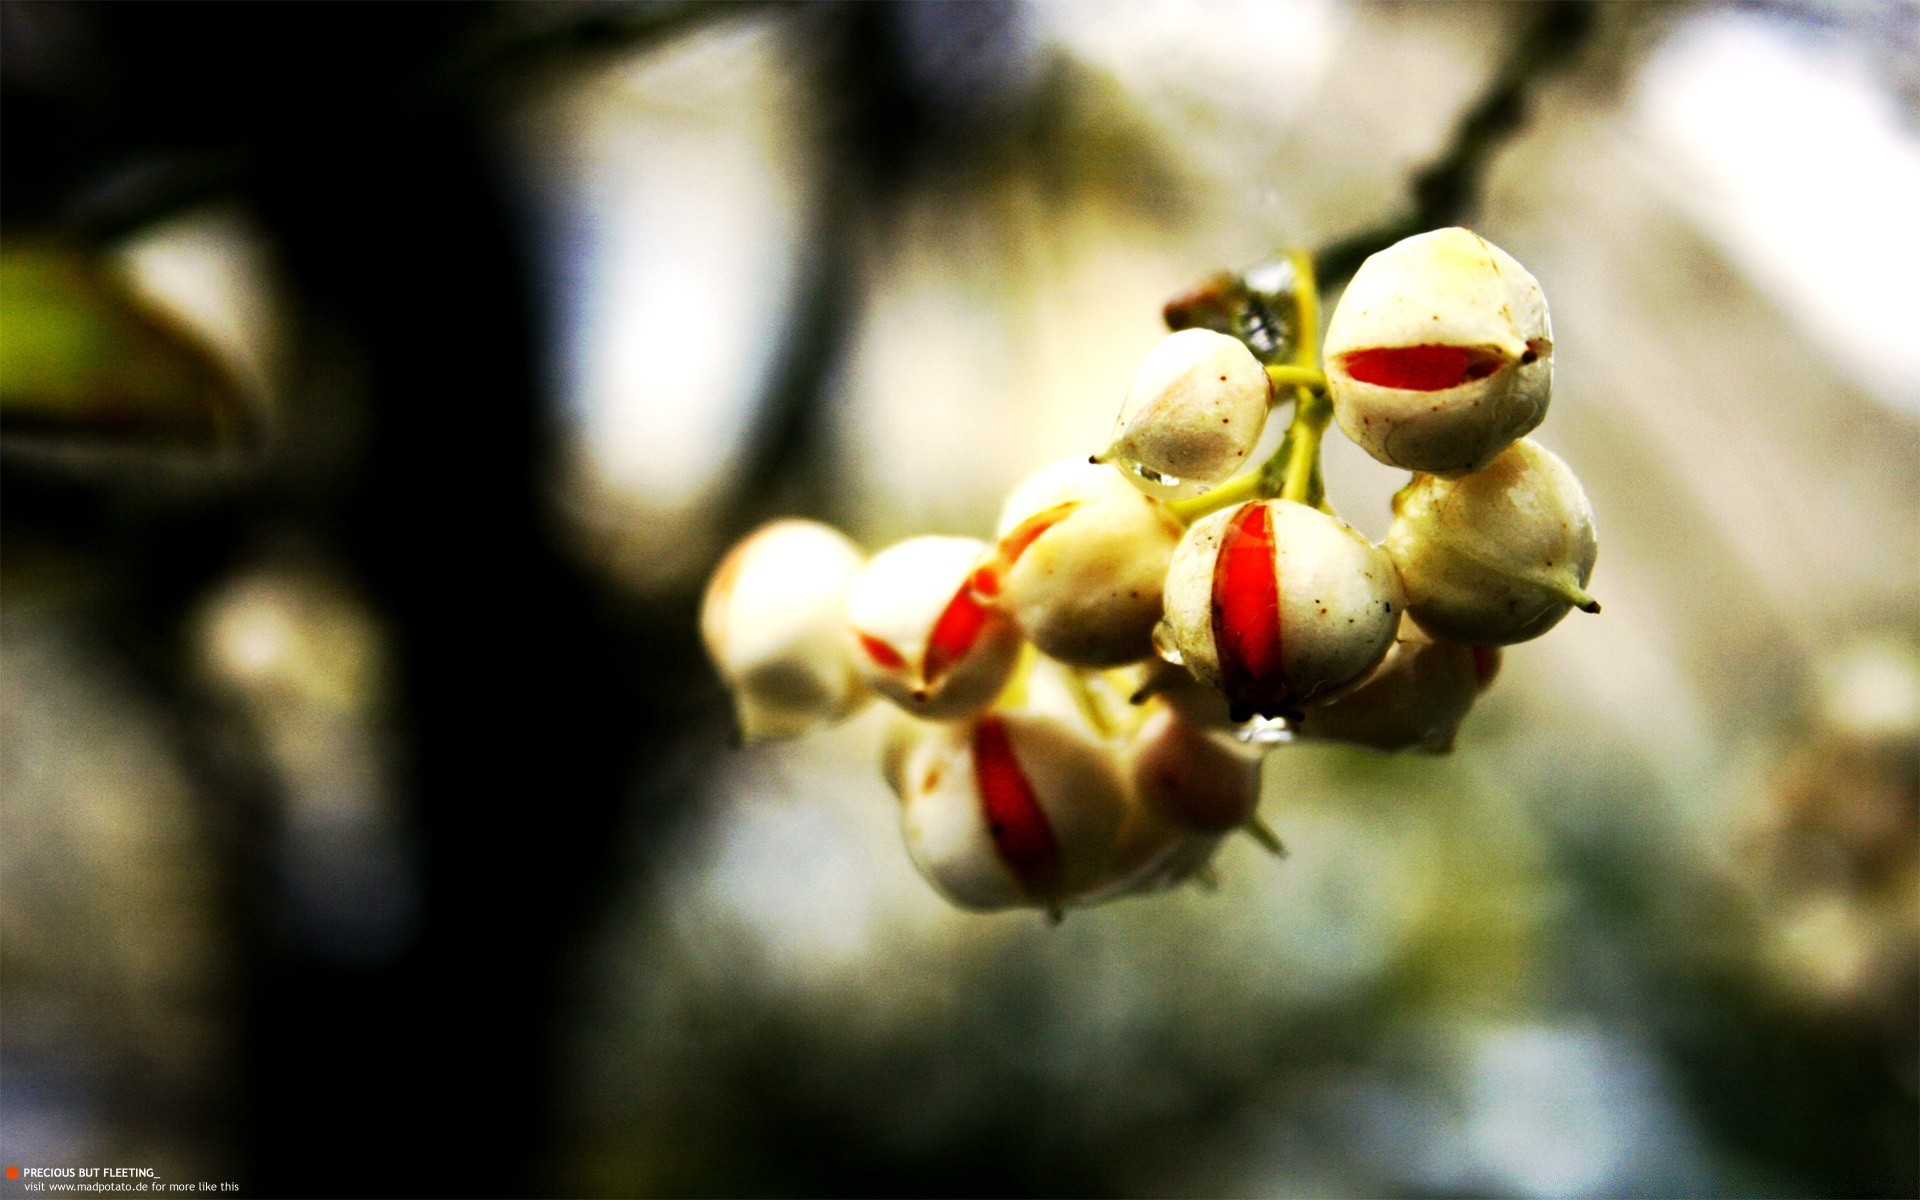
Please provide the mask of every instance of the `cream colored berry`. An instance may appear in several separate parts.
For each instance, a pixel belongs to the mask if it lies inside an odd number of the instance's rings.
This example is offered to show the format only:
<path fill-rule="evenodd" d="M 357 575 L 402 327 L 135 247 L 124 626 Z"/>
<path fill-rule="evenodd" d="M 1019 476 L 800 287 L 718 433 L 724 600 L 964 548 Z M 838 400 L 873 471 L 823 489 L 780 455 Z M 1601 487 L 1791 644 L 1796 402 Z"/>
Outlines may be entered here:
<path fill-rule="evenodd" d="M 959 907 L 983 911 L 1016 907 L 1063 909 L 1109 881 L 1114 844 L 1129 803 L 1113 747 L 1072 719 L 1018 708 L 1000 708 L 965 722 L 926 726 L 900 760 L 903 832 L 913 863 L 936 889 Z"/>
<path fill-rule="evenodd" d="M 1022 639 L 1011 620 L 973 595 L 970 578 L 987 553 L 987 544 L 977 539 L 927 536 L 905 540 L 875 555 L 849 586 L 846 597 L 847 643 L 861 675 L 874 690 L 918 718 L 953 720 L 977 712 L 993 701 L 1013 669 Z"/>
<path fill-rule="evenodd" d="M 1402 601 L 1398 579 L 1388 556 L 1339 519 L 1290 500 L 1258 501 L 1213 513 L 1191 526 L 1174 554 L 1164 591 L 1164 617 L 1156 641 L 1199 678 L 1224 694 L 1234 718 L 1296 716 L 1302 706 L 1327 700 L 1359 682 L 1383 658 L 1392 643 Z"/>
<path fill-rule="evenodd" d="M 1203 329 L 1188 329 L 1171 334 L 1158 343 L 1140 364 L 1119 414 L 1113 442 L 1103 457 L 1117 463 L 1158 494 L 1190 492 L 1229 478 L 1246 465 L 1265 425 L 1271 391 L 1265 369 L 1245 345 L 1233 337 Z"/>
<path fill-rule="evenodd" d="M 1131 740 L 1128 750 L 1128 774 L 1135 793 L 1146 807 L 1186 830 L 1219 834 L 1241 827 L 1252 814 L 1260 795 L 1261 753 L 1224 735 L 1192 725 L 1168 705 L 1151 715 Z"/>
<path fill-rule="evenodd" d="M 1457 480 L 1419 475 L 1395 497 L 1395 515 L 1385 543 L 1402 578 L 1410 614 L 1429 635 L 1474 645 L 1506 645 L 1541 636 L 1576 606 L 1597 613 L 1599 606 L 1585 590 L 1597 553 L 1591 509 L 1579 481 L 1561 459 L 1529 439 L 1513 444 L 1486 469 Z"/>
<path fill-rule="evenodd" d="M 1510 443 L 1539 425 L 1546 415 L 1551 390 L 1552 334 L 1545 300 L 1537 281 L 1508 254 L 1466 229 L 1447 228 L 1407 238 L 1367 259 L 1346 289 L 1331 318 L 1324 345 L 1325 370 L 1337 420 L 1343 432 L 1382 463 L 1415 471 L 1457 477 L 1484 467 Z"/>
<path fill-rule="evenodd" d="M 1152 631 L 1161 614 L 1161 582 L 1183 528 L 1161 503 L 1143 494 L 1112 467 L 1076 459 L 1049 465 L 1011 494 L 1000 519 L 994 556 L 975 576 L 976 591 L 995 602 L 1043 652 L 1063 662 L 1090 667 L 1116 666 L 1150 657 Z"/>
<path fill-rule="evenodd" d="M 857 546 L 833 528 L 811 521 L 785 518 L 761 527 L 734 547 L 719 564 L 707 587 L 701 613 L 701 633 L 707 650 L 733 695 L 740 734 L 748 740 L 794 736 L 850 715 L 869 699 L 849 645 L 844 612 L 845 595 L 865 560 Z"/>
<path fill-rule="evenodd" d="M 1187 722 L 1199 728 L 1216 732 L 1232 733 L 1239 728 L 1239 723 L 1232 720 L 1228 702 L 1218 689 L 1198 678 L 1184 666 L 1157 657 L 1145 666 L 1137 692 L 1141 700 L 1156 699 L 1170 707 Z"/>
<path fill-rule="evenodd" d="M 1309 740 L 1346 742 L 1385 751 L 1418 750 L 1437 753 L 1450 750 L 1457 731 L 1477 697 L 1498 670 L 1500 649 L 1489 646 L 1470 646 L 1431 638 L 1410 620 L 1403 620 L 1394 646 L 1376 670 L 1356 689 L 1328 704 L 1307 709 L 1293 727 L 1298 736 Z"/>
<path fill-rule="evenodd" d="M 1130 808 L 1115 843 L 1111 867 L 1112 879 L 1099 898 L 1157 892 L 1179 885 L 1206 868 L 1226 835 L 1249 822 L 1260 797 L 1261 754 L 1227 736 L 1194 727 L 1162 700 L 1154 700 L 1144 721 L 1129 736 L 1123 755 L 1130 794 Z"/>

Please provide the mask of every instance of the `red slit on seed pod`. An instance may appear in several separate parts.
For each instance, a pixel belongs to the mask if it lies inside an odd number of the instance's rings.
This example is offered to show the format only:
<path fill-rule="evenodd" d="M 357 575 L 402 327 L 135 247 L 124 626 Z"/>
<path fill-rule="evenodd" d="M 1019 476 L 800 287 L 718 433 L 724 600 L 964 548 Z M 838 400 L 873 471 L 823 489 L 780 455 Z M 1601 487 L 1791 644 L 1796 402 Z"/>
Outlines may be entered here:
<path fill-rule="evenodd" d="M 1440 391 L 1488 377 L 1505 365 L 1507 357 L 1494 349 L 1431 344 L 1402 347 L 1359 350 L 1342 356 L 1341 363 L 1347 374 L 1358 381 L 1400 390 L 1421 391 Z"/>
<path fill-rule="evenodd" d="M 1060 857 L 1058 840 L 1013 751 L 1003 721 L 990 715 L 977 721 L 972 741 L 975 778 L 990 833 L 1000 857 L 1030 894 L 1045 895 L 1056 874 Z"/>
<path fill-rule="evenodd" d="M 1212 627 L 1224 690 L 1233 709 L 1274 716 L 1290 707 L 1294 699 L 1283 672 L 1281 615 L 1270 506 L 1264 502 L 1246 504 L 1227 524 L 1215 562 L 1212 586 Z"/>
<path fill-rule="evenodd" d="M 881 668 L 894 671 L 902 670 L 907 666 L 904 657 L 888 643 L 880 639 L 861 632 L 857 637 L 864 652 Z"/>
<path fill-rule="evenodd" d="M 1043 510 L 1021 521 L 999 541 L 989 562 L 978 568 L 970 578 L 969 586 L 979 596 L 989 599 L 997 597 L 1002 590 L 1005 576 L 1028 548 L 1049 529 L 1057 524 L 1078 507 L 1078 501 L 1066 501 Z"/>
<path fill-rule="evenodd" d="M 974 597 L 969 585 L 963 584 L 942 612 L 930 634 L 923 662 L 922 677 L 929 686 L 937 683 L 973 646 L 993 614 Z"/>

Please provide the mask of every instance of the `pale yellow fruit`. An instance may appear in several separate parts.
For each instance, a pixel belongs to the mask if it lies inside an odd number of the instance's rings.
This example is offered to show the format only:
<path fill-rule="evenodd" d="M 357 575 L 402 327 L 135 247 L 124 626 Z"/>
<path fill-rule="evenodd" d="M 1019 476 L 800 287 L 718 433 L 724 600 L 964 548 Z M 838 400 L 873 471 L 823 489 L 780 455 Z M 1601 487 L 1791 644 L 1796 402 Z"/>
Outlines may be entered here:
<path fill-rule="evenodd" d="M 1061 661 L 1087 667 L 1108 667 L 1138 661 L 1152 655 L 1152 631 L 1161 614 L 1161 583 L 1183 527 L 1163 505 L 1132 486 L 1115 468 L 1075 459 L 1046 466 L 1011 495 L 1001 515 L 995 556 L 976 576 L 976 590 L 997 604 L 1043 652 Z"/>
<path fill-rule="evenodd" d="M 1316 509 L 1288 500 L 1258 501 L 1211 514 L 1190 526 L 1171 561 L 1164 591 L 1164 618 L 1156 633 L 1157 645 L 1226 697 L 1233 717 L 1295 715 L 1302 705 L 1325 701 L 1359 682 L 1383 658 L 1392 643 L 1402 602 L 1399 583 L 1389 558 L 1350 526 Z M 1265 507 L 1267 540 L 1257 553 L 1250 549 L 1231 571 L 1220 566 L 1221 554 L 1254 542 L 1255 507 Z"/>
<path fill-rule="evenodd" d="M 702 641 L 733 696 L 740 733 L 747 740 L 795 736 L 851 715 L 869 699 L 849 645 L 844 612 L 844 597 L 865 560 L 857 546 L 839 532 L 818 522 L 783 518 L 761 527 L 731 549 L 715 570 L 703 599 L 701 622 Z"/>
<path fill-rule="evenodd" d="M 1383 661 L 1358 688 L 1328 704 L 1307 709 L 1293 728 L 1298 736 L 1309 740 L 1346 742 L 1385 751 L 1416 750 L 1441 753 L 1451 748 L 1456 732 L 1482 689 L 1497 671 L 1500 652 L 1496 647 L 1476 647 L 1432 639 L 1410 620 L 1403 620 L 1395 644 Z"/>
<path fill-rule="evenodd" d="M 1271 388 L 1264 367 L 1244 344 L 1231 337 L 1205 329 L 1186 329 L 1163 338 L 1140 364 L 1119 414 L 1113 443 L 1103 456 L 1124 467 L 1145 486 L 1161 494 L 1188 492 L 1224 480 L 1244 467 L 1265 426 Z"/>
<path fill-rule="evenodd" d="M 1517 438 L 1537 427 L 1546 415 L 1551 392 L 1552 334 L 1546 303 L 1538 282 L 1508 254 L 1468 230 L 1450 227 L 1408 238 L 1366 259 L 1346 289 L 1331 318 L 1323 348 L 1328 384 L 1339 428 L 1380 462 L 1414 471 L 1456 477 L 1482 468 Z"/>
<path fill-rule="evenodd" d="M 959 907 L 980 911 L 1020 907 L 1063 909 L 1107 883 L 1115 840 L 1128 807 L 1126 792 L 1113 747 L 1072 719 L 1016 708 L 994 710 L 970 721 L 924 726 L 898 760 L 904 837 L 914 865 L 936 890 Z"/>
<path fill-rule="evenodd" d="M 1430 635 L 1472 645 L 1508 645 L 1541 636 L 1576 606 L 1596 612 L 1600 607 L 1585 590 L 1598 552 L 1591 509 L 1578 479 L 1561 459 L 1529 439 L 1513 444 L 1486 469 L 1457 480 L 1419 475 L 1395 497 L 1395 516 L 1384 544 L 1400 573 L 1410 615 Z"/>
<path fill-rule="evenodd" d="M 879 552 L 853 580 L 846 593 L 846 645 L 861 676 L 872 689 L 916 717 L 950 721 L 979 711 L 992 702 L 1012 671 L 1022 640 L 1011 619 L 973 597 L 969 579 L 989 548 L 979 539 L 928 536 L 909 539 Z"/>
<path fill-rule="evenodd" d="M 1241 827 L 1252 815 L 1260 795 L 1261 753 L 1220 734 L 1209 732 L 1182 719 L 1170 706 L 1152 714 L 1130 741 L 1127 765 L 1133 790 L 1145 806 L 1186 830 L 1219 834 Z"/>

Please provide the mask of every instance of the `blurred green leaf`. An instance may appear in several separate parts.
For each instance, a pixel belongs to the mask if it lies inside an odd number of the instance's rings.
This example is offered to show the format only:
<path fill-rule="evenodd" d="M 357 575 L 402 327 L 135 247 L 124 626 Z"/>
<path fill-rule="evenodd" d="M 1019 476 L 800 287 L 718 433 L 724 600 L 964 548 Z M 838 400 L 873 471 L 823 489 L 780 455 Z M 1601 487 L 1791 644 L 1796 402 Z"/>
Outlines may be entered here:
<path fill-rule="evenodd" d="M 46 243 L 0 246 L 0 434 L 67 443 L 223 450 L 250 444 L 258 434 L 259 404 L 205 341 L 136 293 L 102 253 Z"/>

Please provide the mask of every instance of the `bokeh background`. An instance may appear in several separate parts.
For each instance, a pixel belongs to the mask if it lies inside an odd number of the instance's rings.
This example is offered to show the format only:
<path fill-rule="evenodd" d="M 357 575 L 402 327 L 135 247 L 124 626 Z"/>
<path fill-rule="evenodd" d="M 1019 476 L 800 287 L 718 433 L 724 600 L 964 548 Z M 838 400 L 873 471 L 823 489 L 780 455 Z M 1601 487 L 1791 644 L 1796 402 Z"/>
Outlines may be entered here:
<path fill-rule="evenodd" d="M 1383 5 L 1271 0 L 804 4 L 93 5 L 6 1 L 0 16 L 0 1150 L 10 1165 L 138 1165 L 265 1194 L 1915 1196 L 1920 978 L 1920 9 L 1892 3 Z M 694 632 L 699 586 L 728 541 L 776 512 L 831 519 L 871 548 L 916 532 L 984 533 L 1008 487 L 1045 461 L 1097 449 L 1166 298 L 1212 271 L 1438 217 L 1470 223 L 1537 274 L 1554 309 L 1559 377 L 1544 440 L 1582 475 L 1598 516 L 1603 611 L 1516 650 L 1447 758 L 1288 746 L 1267 762 L 1263 811 L 1292 853 L 1228 845 L 1217 886 L 1043 919 L 951 911 L 913 875 L 877 765 L 877 713 L 799 743 L 739 749 Z M 1378 537 L 1400 477 L 1336 441 L 1328 485 L 1341 514 Z"/>

